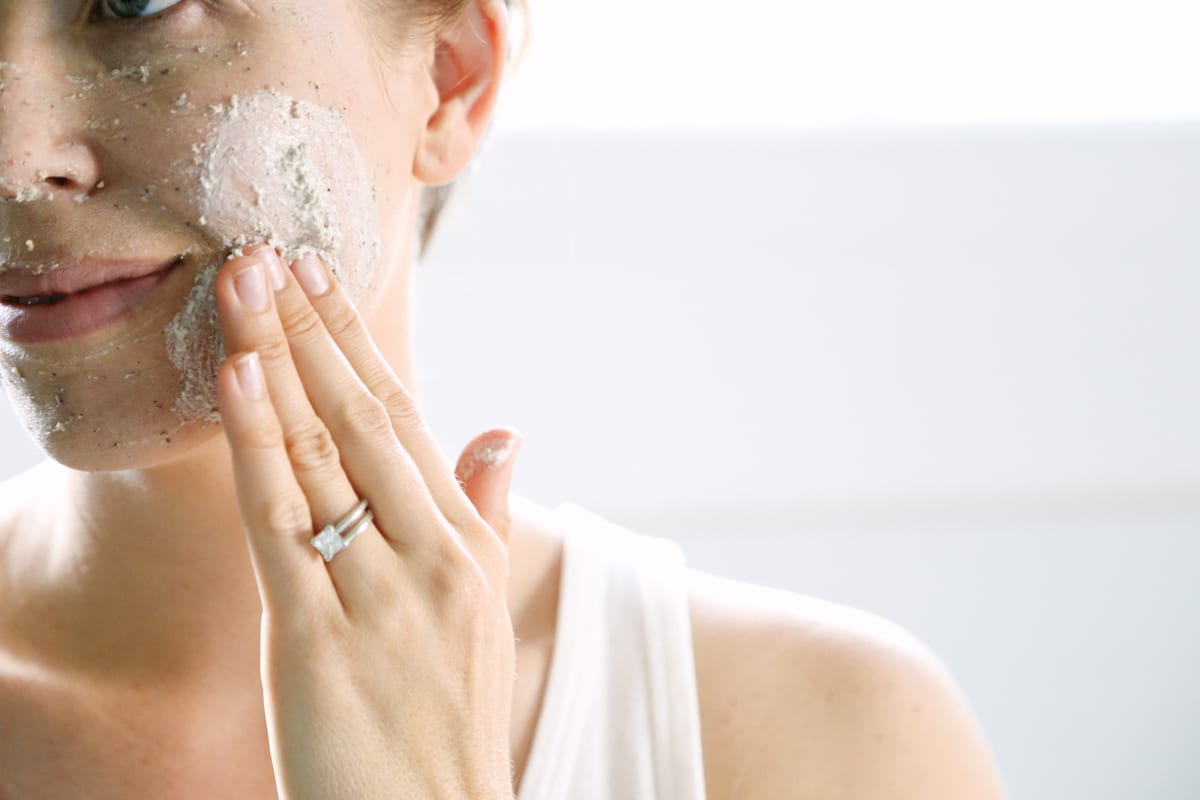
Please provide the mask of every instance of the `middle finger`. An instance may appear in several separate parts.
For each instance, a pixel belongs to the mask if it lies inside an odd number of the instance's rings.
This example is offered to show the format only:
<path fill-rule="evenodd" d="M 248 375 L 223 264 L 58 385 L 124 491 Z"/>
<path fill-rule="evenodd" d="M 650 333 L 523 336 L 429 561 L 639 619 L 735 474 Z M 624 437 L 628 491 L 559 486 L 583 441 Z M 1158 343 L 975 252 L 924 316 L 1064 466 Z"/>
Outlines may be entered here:
<path fill-rule="evenodd" d="M 216 298 L 222 333 L 228 352 L 258 351 L 270 399 L 283 429 L 285 446 L 296 480 L 308 501 L 312 514 L 313 534 L 347 514 L 360 500 L 341 465 L 339 454 L 330 432 L 311 406 L 291 358 L 288 342 L 276 313 L 270 265 L 256 257 L 238 257 L 224 266 L 216 282 Z M 371 527 L 357 538 L 350 549 L 327 564 L 334 583 L 347 608 L 357 599 L 361 602 L 377 583 L 379 569 L 394 564 L 393 554 Z M 322 558 L 307 540 L 296 544 L 311 549 L 313 558 Z"/>
<path fill-rule="evenodd" d="M 444 540 L 456 535 L 439 508 L 424 475 L 394 429 L 386 407 L 362 379 L 333 338 L 290 270 L 285 270 L 284 288 L 275 294 L 281 325 L 290 345 L 293 364 L 317 413 L 327 422 L 342 459 L 342 465 L 352 484 L 371 500 L 381 534 L 386 540 L 423 561 L 437 561 L 441 546 L 452 543 Z M 282 270 L 282 262 L 272 248 L 266 246 L 253 252 L 265 260 L 274 259 Z"/>

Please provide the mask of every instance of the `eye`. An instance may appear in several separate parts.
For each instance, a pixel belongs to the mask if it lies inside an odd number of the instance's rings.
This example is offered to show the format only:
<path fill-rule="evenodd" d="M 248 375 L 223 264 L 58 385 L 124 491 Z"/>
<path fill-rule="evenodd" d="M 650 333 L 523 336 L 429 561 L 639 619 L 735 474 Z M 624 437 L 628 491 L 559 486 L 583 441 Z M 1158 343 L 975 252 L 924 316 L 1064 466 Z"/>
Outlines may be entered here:
<path fill-rule="evenodd" d="M 100 11 L 103 17 L 122 19 L 130 19 L 146 17 L 156 14 L 178 4 L 181 0 L 99 0 Z"/>

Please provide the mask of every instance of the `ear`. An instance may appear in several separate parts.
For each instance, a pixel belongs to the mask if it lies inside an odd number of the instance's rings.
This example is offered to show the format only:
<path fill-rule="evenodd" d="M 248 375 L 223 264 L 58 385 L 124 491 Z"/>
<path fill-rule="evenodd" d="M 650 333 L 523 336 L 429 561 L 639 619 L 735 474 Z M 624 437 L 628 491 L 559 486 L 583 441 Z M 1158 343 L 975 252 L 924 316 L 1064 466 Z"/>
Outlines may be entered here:
<path fill-rule="evenodd" d="M 422 133 L 414 156 L 413 175 L 424 184 L 434 186 L 450 183 L 466 168 L 486 131 L 497 100 L 508 46 L 508 14 L 504 0 L 469 0 L 468 6 L 457 20 L 436 41 L 431 75 L 439 100 Z"/>

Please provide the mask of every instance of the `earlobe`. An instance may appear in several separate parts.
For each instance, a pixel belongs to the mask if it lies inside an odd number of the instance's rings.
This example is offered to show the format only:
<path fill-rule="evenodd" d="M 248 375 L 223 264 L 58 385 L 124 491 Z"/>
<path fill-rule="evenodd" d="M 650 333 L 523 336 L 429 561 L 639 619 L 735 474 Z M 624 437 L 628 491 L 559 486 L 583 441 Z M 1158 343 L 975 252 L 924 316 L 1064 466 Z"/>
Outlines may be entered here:
<path fill-rule="evenodd" d="M 508 46 L 507 8 L 503 0 L 472 0 L 461 16 L 442 33 L 436 43 L 430 78 L 438 95 L 437 106 L 427 121 L 414 156 L 413 175 L 422 183 L 433 186 L 450 183 L 466 168 L 485 134 L 497 100 Z"/>

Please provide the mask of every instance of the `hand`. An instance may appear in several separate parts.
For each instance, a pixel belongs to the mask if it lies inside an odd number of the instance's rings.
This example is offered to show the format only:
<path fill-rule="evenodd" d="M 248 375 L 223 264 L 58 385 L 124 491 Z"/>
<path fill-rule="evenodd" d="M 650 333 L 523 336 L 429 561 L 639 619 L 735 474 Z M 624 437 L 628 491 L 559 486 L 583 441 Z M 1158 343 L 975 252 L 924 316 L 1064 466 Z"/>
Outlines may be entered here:
<path fill-rule="evenodd" d="M 328 269 L 313 255 L 285 267 L 271 247 L 261 246 L 223 266 L 216 283 L 218 315 L 229 357 L 219 370 L 218 395 L 252 561 L 262 602 L 261 667 L 270 750 L 280 800 L 512 799 L 509 735 L 514 669 L 514 638 L 507 602 L 509 515 L 507 502 L 514 457 L 499 465 L 487 456 L 520 444 L 519 433 L 502 427 L 474 438 L 452 473 L 405 388 L 373 344 L 364 323 Z M 347 548 L 327 563 L 308 539 L 349 512 L 361 498 L 368 500 L 375 519 Z M 274 293 L 272 275 L 283 288 Z"/>

